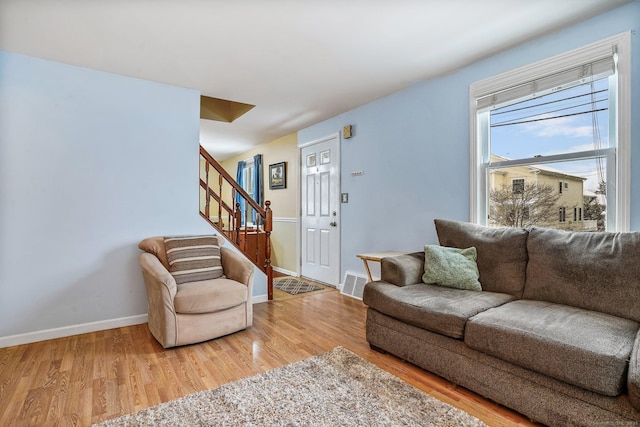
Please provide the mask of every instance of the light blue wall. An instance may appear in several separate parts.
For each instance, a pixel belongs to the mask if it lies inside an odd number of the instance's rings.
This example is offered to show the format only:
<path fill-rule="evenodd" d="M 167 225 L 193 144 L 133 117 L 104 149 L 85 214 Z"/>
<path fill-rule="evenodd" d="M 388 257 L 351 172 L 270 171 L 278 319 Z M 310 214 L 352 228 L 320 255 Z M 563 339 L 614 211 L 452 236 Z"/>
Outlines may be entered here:
<path fill-rule="evenodd" d="M 340 131 L 345 124 L 354 125 L 354 138 L 342 140 L 342 192 L 349 192 L 349 203 L 342 206 L 341 278 L 346 270 L 364 273 L 362 263 L 355 257 L 356 253 L 390 249 L 420 251 L 425 244 L 437 242 L 433 222 L 434 217 L 469 221 L 469 85 L 474 82 L 632 29 L 632 177 L 631 228 L 640 231 L 640 195 L 637 190 L 640 185 L 640 120 L 637 120 L 640 103 L 640 45 L 637 32 L 640 26 L 640 1 L 636 0 L 629 4 L 581 23 L 463 68 L 452 74 L 417 84 L 405 90 L 299 131 L 298 136 L 300 145 Z M 351 171 L 363 170 L 365 175 L 353 177 Z"/>
<path fill-rule="evenodd" d="M 139 240 L 152 235 L 210 233 L 211 229 L 198 215 L 198 190 L 199 92 L 66 65 L 0 51 L 0 338 L 46 330 L 147 314 L 147 306 L 144 285 L 137 261 Z M 257 276 L 256 295 L 267 294 L 264 279 Z"/>

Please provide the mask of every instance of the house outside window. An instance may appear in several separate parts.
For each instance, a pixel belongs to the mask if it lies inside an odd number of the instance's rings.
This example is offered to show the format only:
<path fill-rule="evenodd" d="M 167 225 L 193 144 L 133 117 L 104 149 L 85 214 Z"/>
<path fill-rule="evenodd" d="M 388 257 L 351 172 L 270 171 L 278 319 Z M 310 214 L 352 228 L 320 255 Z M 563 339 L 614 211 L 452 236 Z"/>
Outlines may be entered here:
<path fill-rule="evenodd" d="M 583 189 L 585 178 L 575 175 L 571 175 L 556 169 L 539 165 L 534 166 L 503 168 L 490 171 L 489 182 L 490 216 L 489 225 L 498 226 L 511 226 L 526 227 L 532 225 L 537 225 L 565 229 L 577 229 L 584 230 L 585 226 L 574 221 L 560 221 L 558 213 L 560 207 L 570 206 L 581 210 L 584 202 Z M 596 231 L 598 225 L 594 222 L 586 224 Z M 502 161 L 504 157 L 492 156 L 494 162 Z M 558 193 L 557 187 L 565 189 L 562 194 Z M 560 179 L 562 185 L 557 185 Z"/>
<path fill-rule="evenodd" d="M 525 206 L 529 213 L 524 225 L 536 224 L 566 229 L 596 231 L 606 230 L 623 231 L 629 229 L 630 169 L 630 34 L 624 33 L 576 50 L 472 84 L 470 90 L 471 126 L 471 218 L 477 223 L 495 226 L 520 226 L 520 223 L 509 223 L 509 218 L 525 216 L 509 214 L 519 205 L 519 212 L 523 214 Z M 583 210 L 588 202 L 592 204 L 596 193 L 598 201 L 605 204 L 603 208 Z M 566 218 L 566 207 L 574 208 L 574 217 Z M 525 188 L 519 185 L 523 176 L 528 184 Z M 547 207 L 539 206 L 543 198 Z"/>

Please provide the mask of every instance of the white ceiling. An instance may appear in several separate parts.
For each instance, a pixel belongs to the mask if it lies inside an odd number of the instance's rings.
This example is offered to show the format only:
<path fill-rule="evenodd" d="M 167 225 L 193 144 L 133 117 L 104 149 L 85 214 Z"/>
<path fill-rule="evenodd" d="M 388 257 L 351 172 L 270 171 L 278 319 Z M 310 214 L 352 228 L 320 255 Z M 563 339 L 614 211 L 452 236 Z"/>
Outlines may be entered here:
<path fill-rule="evenodd" d="M 415 82 L 444 74 L 482 58 L 623 4 L 628 0 L 194 0 L 0 0 L 0 49 L 89 68 L 198 90 L 204 95 L 257 105 L 233 124 L 201 120 L 201 142 L 214 156 L 223 159 L 400 90 Z"/>

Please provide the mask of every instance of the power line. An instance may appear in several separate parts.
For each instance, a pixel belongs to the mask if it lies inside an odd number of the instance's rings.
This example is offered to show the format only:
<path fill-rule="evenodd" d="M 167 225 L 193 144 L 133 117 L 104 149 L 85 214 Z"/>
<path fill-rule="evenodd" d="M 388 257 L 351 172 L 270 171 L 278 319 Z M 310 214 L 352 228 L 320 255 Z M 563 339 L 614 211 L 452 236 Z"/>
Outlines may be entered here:
<path fill-rule="evenodd" d="M 560 108 L 555 110 L 545 111 L 544 112 L 518 118 L 516 118 L 497 123 L 495 124 L 497 125 L 505 123 L 509 123 L 515 120 L 521 120 L 539 116 L 543 114 L 548 114 L 557 112 L 562 111 L 569 110 L 583 106 L 588 105 L 593 105 L 600 102 L 607 101 L 609 98 L 604 98 L 602 99 L 593 101 L 593 102 L 590 101 L 585 103 L 573 105 L 568 107 Z M 596 110 L 591 110 L 594 111 Z"/>
<path fill-rule="evenodd" d="M 542 121 L 555 119 L 560 118 L 592 113 L 595 112 L 605 111 L 609 108 L 604 108 L 600 109 L 592 110 L 570 114 L 560 115 L 552 117 L 521 121 L 513 122 L 506 122 L 499 124 L 494 124 L 489 127 L 499 127 L 527 123 Z"/>
<path fill-rule="evenodd" d="M 602 90 L 596 91 L 564 98 L 558 100 L 550 101 L 529 106 L 520 108 L 503 111 L 500 110 L 507 108 L 527 102 L 531 101 L 530 99 L 526 100 L 513 104 L 493 110 L 491 113 L 492 115 L 503 114 L 515 111 L 541 106 L 573 99 L 591 95 L 592 93 L 596 94 L 597 93 L 608 92 L 608 89 L 604 89 Z"/>

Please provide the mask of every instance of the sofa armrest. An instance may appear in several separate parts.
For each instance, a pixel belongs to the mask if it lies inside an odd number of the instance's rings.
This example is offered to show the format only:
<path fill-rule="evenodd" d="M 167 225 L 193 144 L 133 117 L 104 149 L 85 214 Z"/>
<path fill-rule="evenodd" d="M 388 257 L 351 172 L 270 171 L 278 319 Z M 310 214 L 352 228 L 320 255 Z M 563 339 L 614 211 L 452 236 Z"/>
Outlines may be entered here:
<path fill-rule="evenodd" d="M 634 347 L 632 351 L 629 365 L 628 378 L 628 392 L 631 405 L 637 410 L 640 411 L 640 330 L 636 336 Z"/>
<path fill-rule="evenodd" d="M 381 280 L 399 286 L 403 286 L 415 284 L 421 282 L 424 271 L 424 252 L 417 252 L 415 253 L 383 258 L 381 261 Z"/>
<path fill-rule="evenodd" d="M 254 269 L 253 264 L 245 259 L 243 256 L 231 249 L 223 247 L 221 248 L 221 260 L 225 276 L 229 279 L 234 280 L 249 286 L 252 284 Z"/>

